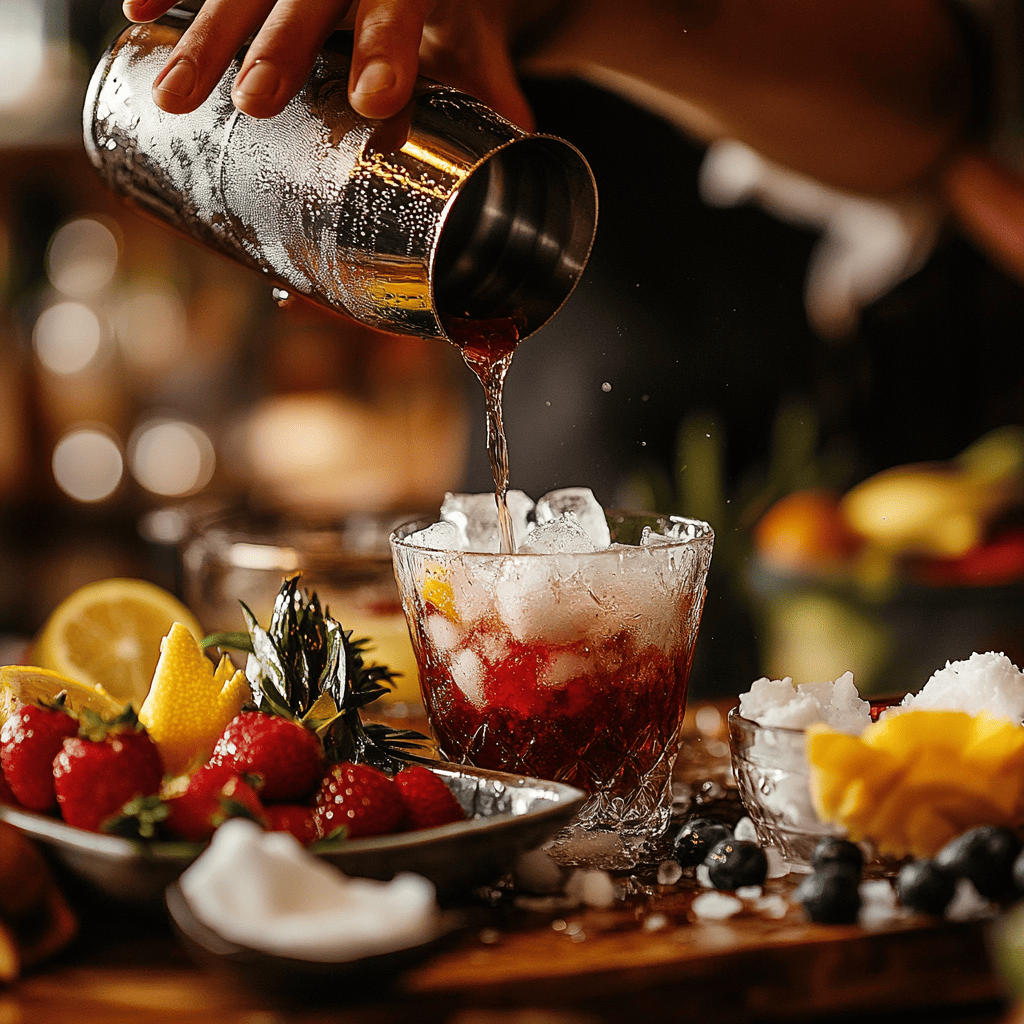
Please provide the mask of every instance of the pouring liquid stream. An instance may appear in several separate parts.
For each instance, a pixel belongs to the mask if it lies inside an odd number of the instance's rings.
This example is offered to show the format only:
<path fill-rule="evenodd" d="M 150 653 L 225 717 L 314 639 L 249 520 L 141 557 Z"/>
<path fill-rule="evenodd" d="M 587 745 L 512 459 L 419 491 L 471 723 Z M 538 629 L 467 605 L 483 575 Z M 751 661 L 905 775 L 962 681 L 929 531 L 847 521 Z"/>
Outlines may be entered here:
<path fill-rule="evenodd" d="M 481 320 L 446 317 L 444 322 L 450 338 L 461 352 L 465 362 L 480 381 L 485 395 L 487 448 L 492 471 L 502 553 L 515 553 L 516 548 L 511 515 L 507 503 L 509 468 L 507 444 L 502 421 L 502 398 L 504 379 L 520 339 L 520 320 L 516 317 Z"/>

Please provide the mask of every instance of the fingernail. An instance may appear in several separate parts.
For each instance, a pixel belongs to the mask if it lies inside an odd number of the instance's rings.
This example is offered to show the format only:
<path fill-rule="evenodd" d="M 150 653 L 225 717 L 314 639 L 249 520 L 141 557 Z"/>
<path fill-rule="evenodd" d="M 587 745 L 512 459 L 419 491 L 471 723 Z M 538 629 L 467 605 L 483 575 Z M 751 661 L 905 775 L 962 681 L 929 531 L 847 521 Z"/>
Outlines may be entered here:
<path fill-rule="evenodd" d="M 379 60 L 373 60 L 365 66 L 358 79 L 354 92 L 359 94 L 366 95 L 374 94 L 392 88 L 396 82 L 396 77 L 390 64 Z"/>
<path fill-rule="evenodd" d="M 159 76 L 154 85 L 154 90 L 178 97 L 186 97 L 191 94 L 195 86 L 196 78 L 195 68 L 190 60 L 182 58 L 160 76 Z"/>
<path fill-rule="evenodd" d="M 276 68 L 272 63 L 262 60 L 257 60 L 241 77 L 235 84 L 233 92 L 236 97 L 269 98 L 275 94 L 280 84 L 280 77 Z"/>

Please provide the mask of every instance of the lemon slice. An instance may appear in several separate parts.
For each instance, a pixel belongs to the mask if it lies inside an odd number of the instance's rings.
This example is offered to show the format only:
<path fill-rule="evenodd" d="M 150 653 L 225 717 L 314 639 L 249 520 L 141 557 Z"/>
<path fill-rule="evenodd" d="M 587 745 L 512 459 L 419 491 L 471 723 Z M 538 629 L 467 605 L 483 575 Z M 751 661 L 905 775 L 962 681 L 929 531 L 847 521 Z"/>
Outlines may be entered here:
<path fill-rule="evenodd" d="M 34 666 L 10 665 L 0 667 L 0 720 L 4 720 L 20 703 L 52 703 L 62 691 L 66 693 L 66 706 L 76 713 L 87 707 L 109 721 L 123 710 L 123 704 L 117 701 L 101 687 L 88 685 L 51 670 Z"/>
<path fill-rule="evenodd" d="M 34 659 L 40 667 L 51 669 L 90 687 L 99 687 L 116 700 L 139 708 L 147 695 L 160 654 L 161 641 L 175 621 L 183 624 L 197 640 L 202 638 L 202 629 L 188 608 L 166 590 L 148 581 L 136 579 L 113 578 L 85 585 L 71 594 L 52 613 L 42 628 L 35 646 Z"/>

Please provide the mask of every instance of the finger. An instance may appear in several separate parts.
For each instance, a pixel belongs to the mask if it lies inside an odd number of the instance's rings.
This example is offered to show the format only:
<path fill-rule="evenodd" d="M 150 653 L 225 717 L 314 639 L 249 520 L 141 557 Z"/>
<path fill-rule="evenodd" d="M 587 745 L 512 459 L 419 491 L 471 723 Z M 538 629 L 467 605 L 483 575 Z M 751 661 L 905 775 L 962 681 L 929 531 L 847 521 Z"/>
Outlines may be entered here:
<path fill-rule="evenodd" d="M 349 98 L 354 109 L 365 117 L 386 118 L 398 113 L 410 99 L 418 71 L 420 45 L 425 21 L 433 5 L 432 0 L 359 0 L 355 18 L 353 59 L 349 85 Z"/>
<path fill-rule="evenodd" d="M 307 81 L 319 50 L 351 5 L 351 0 L 321 0 L 312 4 L 305 0 L 278 0 L 248 50 L 232 91 L 232 98 L 237 108 L 254 117 L 271 117 L 280 112 Z"/>
<path fill-rule="evenodd" d="M 475 97 L 527 132 L 535 129 L 534 115 L 524 94 L 506 41 L 496 27 L 487 25 L 480 29 L 477 37 L 471 40 L 446 38 L 446 34 L 426 31 L 421 56 L 421 73 L 441 80 Z"/>
<path fill-rule="evenodd" d="M 123 0 L 123 12 L 127 20 L 138 23 L 144 23 L 153 21 L 165 14 L 174 4 L 176 0 Z"/>
<path fill-rule="evenodd" d="M 945 182 L 947 196 L 962 223 L 975 239 L 1001 266 L 1019 279 L 1024 280 L 1024 177 L 1008 172 L 990 157 L 972 153 L 957 160 L 947 172 Z"/>
<path fill-rule="evenodd" d="M 158 106 L 170 113 L 187 113 L 197 108 L 210 94 L 241 47 L 273 7 L 274 0 L 249 0 L 241 5 L 230 0 L 207 0 L 182 36 L 154 84 L 153 95 Z"/>

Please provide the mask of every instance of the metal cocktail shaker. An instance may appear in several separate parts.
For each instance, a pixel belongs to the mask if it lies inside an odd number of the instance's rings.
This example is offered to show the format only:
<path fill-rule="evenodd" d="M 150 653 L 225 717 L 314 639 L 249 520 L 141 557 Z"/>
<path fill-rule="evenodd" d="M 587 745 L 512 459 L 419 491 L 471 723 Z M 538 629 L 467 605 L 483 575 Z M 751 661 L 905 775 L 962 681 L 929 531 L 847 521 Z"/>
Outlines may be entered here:
<path fill-rule="evenodd" d="M 509 315 L 520 318 L 522 337 L 541 327 L 570 296 L 589 257 L 597 216 L 596 186 L 587 162 L 573 146 L 555 137 L 526 134 L 475 99 L 438 83 L 420 78 L 412 101 L 400 115 L 382 122 L 356 115 L 346 100 L 351 37 L 339 31 L 323 47 L 307 85 L 282 113 L 271 119 L 253 119 L 234 108 L 229 93 L 241 62 L 237 57 L 207 102 L 190 115 L 167 115 L 151 97 L 151 85 L 192 15 L 176 8 L 157 23 L 129 27 L 111 44 L 91 78 L 84 111 L 84 144 L 100 175 L 113 190 L 176 229 L 266 275 L 269 283 L 305 296 L 383 331 L 446 339 L 445 316 L 485 320 Z"/>

